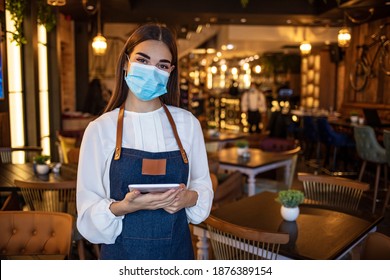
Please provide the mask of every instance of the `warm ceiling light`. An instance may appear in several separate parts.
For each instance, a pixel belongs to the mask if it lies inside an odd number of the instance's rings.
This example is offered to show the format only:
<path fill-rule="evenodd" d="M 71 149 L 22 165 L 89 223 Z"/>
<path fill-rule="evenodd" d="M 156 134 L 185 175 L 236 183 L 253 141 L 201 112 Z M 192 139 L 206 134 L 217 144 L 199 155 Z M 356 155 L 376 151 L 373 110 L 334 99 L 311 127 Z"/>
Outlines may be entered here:
<path fill-rule="evenodd" d="M 104 55 L 106 51 L 107 47 L 107 43 L 106 38 L 99 33 L 93 39 L 92 46 L 94 54 L 100 56 Z"/>
<path fill-rule="evenodd" d="M 56 6 L 62 6 L 66 5 L 66 0 L 47 0 L 47 4 L 49 5 Z"/>
<path fill-rule="evenodd" d="M 304 27 L 303 32 L 303 40 L 300 45 L 300 51 L 302 55 L 306 55 L 310 54 L 312 46 L 311 46 L 310 42 L 306 40 L 306 27 Z"/>
<path fill-rule="evenodd" d="M 300 45 L 300 51 L 302 55 L 306 55 L 310 54 L 312 46 L 311 45 L 308 41 L 303 41 Z"/>
<path fill-rule="evenodd" d="M 351 38 L 351 34 L 349 28 L 345 27 L 343 27 L 343 28 L 339 30 L 338 35 L 338 46 L 344 48 L 348 47 L 350 44 Z"/>
<path fill-rule="evenodd" d="M 98 29 L 97 36 L 94 37 L 92 43 L 92 47 L 94 55 L 101 56 L 105 54 L 107 47 L 107 41 L 105 37 L 101 35 L 101 5 L 100 0 L 97 4 L 97 10 L 98 14 L 97 16 L 98 20 L 97 25 Z"/>

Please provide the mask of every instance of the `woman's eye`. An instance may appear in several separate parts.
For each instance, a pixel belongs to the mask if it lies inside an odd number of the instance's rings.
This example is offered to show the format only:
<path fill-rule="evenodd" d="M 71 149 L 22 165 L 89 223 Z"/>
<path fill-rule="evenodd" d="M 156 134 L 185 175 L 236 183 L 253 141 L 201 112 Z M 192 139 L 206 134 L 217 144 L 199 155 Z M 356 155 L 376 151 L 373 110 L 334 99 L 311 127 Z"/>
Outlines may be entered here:
<path fill-rule="evenodd" d="M 142 64 L 146 64 L 149 62 L 144 58 L 137 58 L 137 60 L 136 58 L 137 62 L 144 63 Z"/>
<path fill-rule="evenodd" d="M 169 68 L 169 66 L 164 64 L 161 64 L 157 65 L 158 68 L 164 70 L 168 70 Z"/>

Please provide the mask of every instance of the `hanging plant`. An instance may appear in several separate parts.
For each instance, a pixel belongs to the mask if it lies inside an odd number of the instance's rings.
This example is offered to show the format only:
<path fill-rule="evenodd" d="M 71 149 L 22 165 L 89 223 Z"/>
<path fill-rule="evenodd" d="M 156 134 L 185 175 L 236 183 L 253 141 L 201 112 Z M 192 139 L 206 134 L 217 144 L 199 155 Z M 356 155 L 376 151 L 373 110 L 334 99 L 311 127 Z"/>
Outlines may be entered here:
<path fill-rule="evenodd" d="M 24 35 L 23 28 L 23 23 L 26 11 L 28 0 L 5 0 L 6 10 L 8 10 L 10 14 L 11 18 L 15 25 L 15 32 L 6 31 L 12 34 L 12 41 L 19 45 L 26 44 L 27 41 Z M 52 9 L 45 0 L 36 0 L 38 10 L 37 13 L 37 20 L 38 24 L 44 25 L 48 33 L 55 27 L 56 23 L 56 16 Z"/>
<path fill-rule="evenodd" d="M 246 8 L 247 4 L 248 6 L 249 0 L 240 0 L 241 4 L 243 8 Z"/>
<path fill-rule="evenodd" d="M 38 8 L 37 19 L 38 24 L 44 25 L 47 31 L 48 32 L 49 32 L 55 27 L 56 23 L 56 15 L 53 11 L 52 6 L 48 5 L 46 1 L 47 0 L 38 0 L 37 3 Z"/>
<path fill-rule="evenodd" d="M 15 27 L 15 31 L 14 32 L 6 31 L 12 34 L 12 41 L 14 41 L 17 45 L 26 44 L 27 42 L 26 38 L 24 37 L 23 26 L 23 21 L 25 13 L 26 8 L 27 0 L 6 0 L 5 5 L 6 3 L 6 10 L 8 10 L 10 14 L 11 18 L 11 19 L 14 23 Z"/>

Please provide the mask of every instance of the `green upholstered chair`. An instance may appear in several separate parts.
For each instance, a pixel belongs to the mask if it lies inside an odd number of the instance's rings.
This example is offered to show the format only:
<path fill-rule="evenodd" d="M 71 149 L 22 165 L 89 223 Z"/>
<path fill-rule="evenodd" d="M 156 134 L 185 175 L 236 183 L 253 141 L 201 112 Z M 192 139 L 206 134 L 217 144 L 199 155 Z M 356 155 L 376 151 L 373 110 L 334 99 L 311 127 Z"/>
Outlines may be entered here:
<path fill-rule="evenodd" d="M 386 156 L 388 165 L 390 166 L 390 130 L 385 130 L 384 133 L 384 144 L 386 151 Z M 390 186 L 387 186 L 388 189 L 387 192 L 383 208 L 383 212 L 385 212 L 387 207 L 390 206 L 389 204 L 390 194 Z"/>
<path fill-rule="evenodd" d="M 363 161 L 359 175 L 358 181 L 361 181 L 366 167 L 367 162 L 376 164 L 376 176 L 375 181 L 373 201 L 372 212 L 375 212 L 381 171 L 381 167 L 383 166 L 385 178 L 385 182 L 387 185 L 387 163 L 386 152 L 385 148 L 381 146 L 378 142 L 373 128 L 369 126 L 365 125 L 359 126 L 354 126 L 354 136 L 358 155 Z"/>

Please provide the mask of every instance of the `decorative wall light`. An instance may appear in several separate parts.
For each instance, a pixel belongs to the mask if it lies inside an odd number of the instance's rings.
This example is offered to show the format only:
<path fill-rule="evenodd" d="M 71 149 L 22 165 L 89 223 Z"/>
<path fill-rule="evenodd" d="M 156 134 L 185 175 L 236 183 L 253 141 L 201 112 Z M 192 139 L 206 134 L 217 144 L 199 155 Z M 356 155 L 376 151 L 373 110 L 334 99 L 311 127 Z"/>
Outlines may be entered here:
<path fill-rule="evenodd" d="M 66 0 L 47 0 L 47 4 L 49 5 L 56 6 L 62 6 L 66 5 Z"/>
<path fill-rule="evenodd" d="M 105 54 L 107 47 L 107 42 L 106 38 L 102 35 L 101 30 L 101 5 L 100 1 L 98 1 L 97 6 L 97 11 L 98 15 L 97 16 L 98 20 L 97 24 L 98 28 L 97 27 L 98 31 L 97 34 L 93 39 L 92 43 L 92 47 L 94 55 L 101 56 Z"/>
<path fill-rule="evenodd" d="M 303 31 L 303 40 L 300 45 L 300 51 L 302 55 L 306 55 L 310 54 L 312 46 L 311 46 L 310 42 L 306 40 L 306 26 Z"/>
<path fill-rule="evenodd" d="M 344 48 L 348 47 L 350 45 L 351 37 L 350 29 L 347 27 L 345 26 L 341 28 L 338 33 L 338 46 Z"/>
<path fill-rule="evenodd" d="M 338 46 L 342 48 L 345 48 L 349 46 L 350 45 L 351 37 L 351 32 L 346 23 L 346 17 L 347 15 L 345 11 L 344 13 L 344 20 L 343 27 L 339 30 L 338 35 Z"/>

